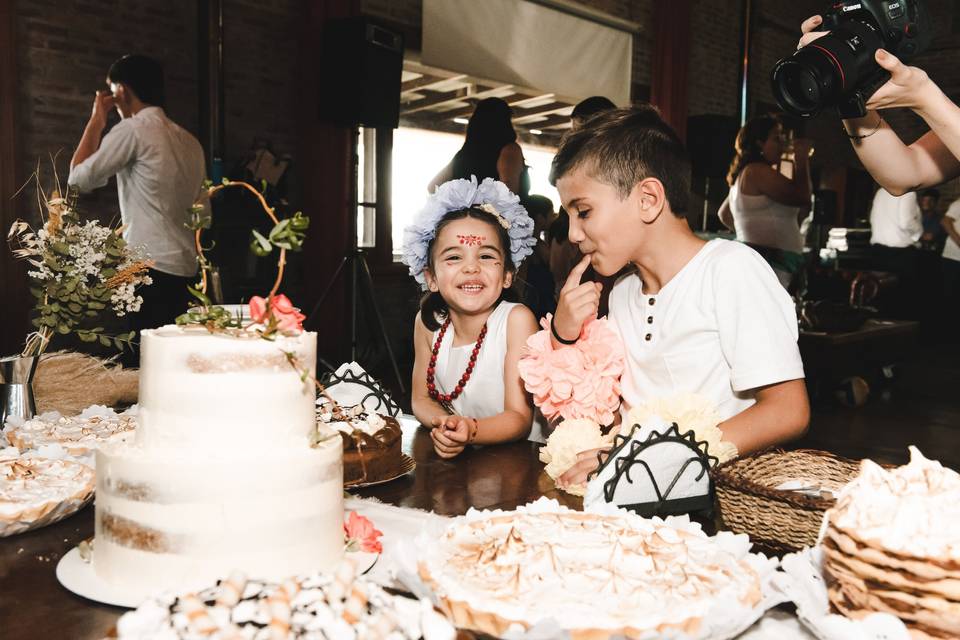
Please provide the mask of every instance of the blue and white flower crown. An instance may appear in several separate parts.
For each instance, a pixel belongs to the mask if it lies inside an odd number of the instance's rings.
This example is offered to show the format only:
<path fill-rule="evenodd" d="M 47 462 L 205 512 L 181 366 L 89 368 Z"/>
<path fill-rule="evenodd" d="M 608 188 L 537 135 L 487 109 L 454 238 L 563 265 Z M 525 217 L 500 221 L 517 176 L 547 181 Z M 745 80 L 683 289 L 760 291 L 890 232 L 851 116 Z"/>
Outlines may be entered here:
<path fill-rule="evenodd" d="M 485 178 L 479 185 L 474 175 L 470 180 L 462 179 L 451 180 L 438 186 L 412 224 L 404 229 L 402 262 L 408 266 L 410 274 L 426 289 L 426 280 L 423 272 L 428 263 L 428 247 L 436 234 L 437 225 L 447 213 L 472 207 L 482 209 L 493 214 L 508 233 L 510 240 L 510 253 L 514 266 L 518 267 L 524 258 L 532 253 L 536 240 L 533 235 L 534 222 L 520 202 L 519 197 L 511 192 L 505 184 L 492 178 Z"/>

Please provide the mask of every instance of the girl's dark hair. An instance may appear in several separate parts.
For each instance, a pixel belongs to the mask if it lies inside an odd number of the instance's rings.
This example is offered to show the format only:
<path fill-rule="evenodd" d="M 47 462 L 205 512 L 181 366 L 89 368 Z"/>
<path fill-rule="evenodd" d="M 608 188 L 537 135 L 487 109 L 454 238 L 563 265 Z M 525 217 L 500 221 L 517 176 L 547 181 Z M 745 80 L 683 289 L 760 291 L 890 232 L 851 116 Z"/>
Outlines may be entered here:
<path fill-rule="evenodd" d="M 762 150 L 764 144 L 772 129 L 781 124 L 780 119 L 773 115 L 765 115 L 750 119 L 740 130 L 736 138 L 735 145 L 736 154 L 731 163 L 727 177 L 727 182 L 731 187 L 744 168 L 749 164 L 755 162 L 765 162 Z"/>
<path fill-rule="evenodd" d="M 162 65 L 157 61 L 144 55 L 125 55 L 112 64 L 107 75 L 109 81 L 114 83 L 123 84 L 130 88 L 143 103 L 150 105 L 163 107 L 165 103 L 164 76 Z"/>
<path fill-rule="evenodd" d="M 503 147 L 515 141 L 517 137 L 511 121 L 512 110 L 506 102 L 499 98 L 488 98 L 478 102 L 467 126 L 464 144 L 454 157 L 452 169 L 454 178 L 468 178 L 474 174 L 479 181 L 487 177 L 499 179 L 497 171 L 497 161 Z"/>
<path fill-rule="evenodd" d="M 436 241 L 444 227 L 456 220 L 471 218 L 485 222 L 496 230 L 504 258 L 504 271 L 513 273 L 517 270 L 512 260 L 509 235 L 506 229 L 501 225 L 492 213 L 473 207 L 449 212 L 438 223 L 434 239 L 429 242 L 427 249 L 427 267 L 433 271 L 434 263 L 432 252 Z M 420 315 L 425 327 L 431 331 L 437 331 L 448 316 L 449 307 L 439 292 L 427 292 L 420 300 Z M 510 285 L 510 288 L 504 288 L 497 302 L 505 300 L 509 302 L 516 302 L 520 299 Z"/>

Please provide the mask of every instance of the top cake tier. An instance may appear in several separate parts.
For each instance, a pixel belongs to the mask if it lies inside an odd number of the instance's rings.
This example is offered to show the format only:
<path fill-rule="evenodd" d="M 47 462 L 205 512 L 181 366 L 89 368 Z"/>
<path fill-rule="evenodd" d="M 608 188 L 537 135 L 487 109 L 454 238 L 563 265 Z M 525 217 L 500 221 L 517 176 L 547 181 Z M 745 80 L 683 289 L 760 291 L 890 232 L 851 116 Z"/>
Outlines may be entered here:
<path fill-rule="evenodd" d="M 315 392 L 311 379 L 303 380 L 288 360 L 287 353 L 295 354 L 300 369 L 314 374 L 316 358 L 316 333 L 305 332 L 293 337 L 279 336 L 274 340 L 209 333 L 206 329 L 168 326 L 141 332 L 140 410 L 136 444 L 146 448 L 198 449 L 213 455 L 218 451 L 262 450 L 266 447 L 306 446 L 315 426 Z"/>

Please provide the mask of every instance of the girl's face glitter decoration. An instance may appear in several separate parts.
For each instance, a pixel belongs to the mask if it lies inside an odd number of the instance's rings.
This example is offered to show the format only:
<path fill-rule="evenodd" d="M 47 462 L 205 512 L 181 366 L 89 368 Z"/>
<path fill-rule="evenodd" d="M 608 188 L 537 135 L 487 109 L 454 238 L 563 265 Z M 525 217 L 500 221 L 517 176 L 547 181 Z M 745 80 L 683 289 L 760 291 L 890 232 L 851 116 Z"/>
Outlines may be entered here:
<path fill-rule="evenodd" d="M 458 234 L 457 237 L 460 243 L 460 244 L 468 246 L 479 246 L 486 242 L 486 236 L 474 235 L 464 235 Z"/>

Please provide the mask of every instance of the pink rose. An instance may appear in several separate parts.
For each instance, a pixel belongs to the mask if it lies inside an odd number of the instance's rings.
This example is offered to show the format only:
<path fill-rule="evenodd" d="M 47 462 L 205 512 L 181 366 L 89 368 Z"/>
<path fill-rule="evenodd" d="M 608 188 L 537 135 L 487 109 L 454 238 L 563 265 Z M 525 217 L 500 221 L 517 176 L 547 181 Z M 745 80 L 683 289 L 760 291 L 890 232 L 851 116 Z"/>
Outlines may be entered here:
<path fill-rule="evenodd" d="M 263 298 L 258 296 L 252 297 L 249 304 L 251 320 L 260 324 L 270 325 L 271 318 L 274 322 L 276 329 L 287 335 L 300 333 L 303 329 L 302 323 L 306 317 L 294 306 L 287 296 L 279 294 L 272 297 L 269 302 Z"/>
<path fill-rule="evenodd" d="M 382 544 L 378 539 L 383 535 L 381 531 L 377 530 L 369 519 L 351 511 L 347 520 L 344 524 L 345 544 L 348 551 L 361 551 L 371 553 L 382 553 Z"/>
<path fill-rule="evenodd" d="M 253 321 L 259 323 L 265 323 L 268 315 L 267 310 L 267 301 L 263 298 L 258 296 L 254 296 L 250 299 L 249 306 L 250 316 Z"/>
<path fill-rule="evenodd" d="M 274 316 L 277 320 L 279 330 L 285 334 L 295 334 L 301 332 L 303 329 L 302 323 L 305 318 L 305 316 L 295 310 L 290 313 L 282 314 L 274 308 Z"/>
<path fill-rule="evenodd" d="M 272 305 L 274 312 L 284 315 L 298 312 L 288 297 L 283 294 L 277 294 L 272 299 Z"/>

